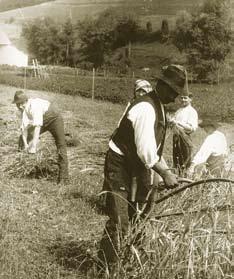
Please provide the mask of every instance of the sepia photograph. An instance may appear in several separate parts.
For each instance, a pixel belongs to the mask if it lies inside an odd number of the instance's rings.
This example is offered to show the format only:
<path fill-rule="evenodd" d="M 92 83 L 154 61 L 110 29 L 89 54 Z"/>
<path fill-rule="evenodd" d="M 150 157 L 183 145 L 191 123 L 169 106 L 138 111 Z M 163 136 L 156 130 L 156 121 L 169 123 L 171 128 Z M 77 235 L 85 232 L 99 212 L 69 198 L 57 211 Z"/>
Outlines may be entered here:
<path fill-rule="evenodd" d="M 0 134 L 0 262 L 0 279 L 230 279 L 234 277 L 233 254 L 234 116 L 234 0 L 9 0 L 0 0 Z"/>

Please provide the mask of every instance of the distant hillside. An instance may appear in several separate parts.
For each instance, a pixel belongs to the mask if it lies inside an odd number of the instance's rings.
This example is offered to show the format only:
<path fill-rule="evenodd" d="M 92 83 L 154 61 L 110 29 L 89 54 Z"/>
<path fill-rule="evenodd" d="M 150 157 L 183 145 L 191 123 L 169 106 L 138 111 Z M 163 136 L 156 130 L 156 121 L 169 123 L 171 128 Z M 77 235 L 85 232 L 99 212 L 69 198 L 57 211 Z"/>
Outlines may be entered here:
<path fill-rule="evenodd" d="M 149 20 L 151 21 L 154 29 L 159 27 L 163 18 L 167 18 L 170 24 L 174 24 L 175 15 L 181 10 L 190 10 L 203 1 L 204 0 L 197 0 L 196 2 L 192 0 L 164 0 L 163 2 L 160 0 L 91 0 L 57 0 L 53 1 L 31 0 L 11 0 L 13 1 L 4 0 L 4 2 L 17 3 L 21 5 L 21 9 L 14 9 L 0 13 L 0 22 L 5 23 L 10 23 L 21 24 L 27 20 L 33 19 L 37 17 L 44 17 L 49 16 L 58 21 L 64 21 L 68 16 L 75 22 L 82 19 L 87 16 L 92 16 L 96 17 L 102 11 L 109 7 L 126 6 L 126 9 L 133 10 L 138 13 L 144 25 Z M 23 8 L 24 4 L 28 1 L 40 4 Z"/>
<path fill-rule="evenodd" d="M 29 6 L 31 6 L 43 3 L 44 2 L 55 1 L 53 0 L 19 0 L 1 0 L 0 3 L 0 12 L 11 10 L 19 8 L 23 8 Z"/>
<path fill-rule="evenodd" d="M 60 22 L 66 20 L 68 16 L 75 22 L 83 19 L 87 16 L 98 16 L 100 12 L 109 7 L 117 7 L 120 5 L 125 5 L 126 9 L 133 10 L 138 13 L 142 26 L 145 26 L 149 20 L 152 24 L 153 31 L 158 30 L 161 26 L 162 19 L 168 19 L 170 30 L 173 29 L 178 12 L 182 10 L 188 10 L 190 11 L 203 2 L 203 0 L 193 1 L 195 0 L 57 0 L 53 1 L 31 0 L 31 2 L 39 2 L 42 4 L 13 10 L 0 13 L 0 26 L 1 30 L 5 31 L 13 43 L 19 48 L 24 51 L 26 51 L 26 47 L 24 39 L 20 37 L 21 25 L 29 20 L 39 17 L 44 17 L 49 16 Z M 163 63 L 163 56 L 167 60 L 175 59 L 179 55 L 175 49 L 168 48 L 159 44 L 147 44 L 139 46 L 133 46 L 132 53 L 133 62 L 138 68 L 149 67 L 151 68 L 155 62 Z M 0 4 L 4 2 L 17 2 L 14 0 L 0 0 Z M 17 0 L 23 6 L 23 2 L 27 2 L 27 0 Z M 4 24 L 7 22 L 12 18 L 13 22 L 10 24 Z M 234 13 L 234 4 L 233 2 L 232 7 L 233 15 Z M 168 57 L 167 53 L 169 53 L 171 57 Z M 157 53 L 160 49 L 160 54 Z"/>
<path fill-rule="evenodd" d="M 161 15 L 159 14 L 175 15 L 178 11 L 183 10 L 190 10 L 190 11 L 196 6 L 200 5 L 204 1 L 202 0 L 195 0 L 197 1 L 191 0 L 140 0 L 128 0 L 124 2 L 127 4 L 125 5 L 136 5 L 141 8 L 141 13 L 145 14 L 146 15 L 150 15 L 154 14 Z"/>
<path fill-rule="evenodd" d="M 81 20 L 87 16 L 97 16 L 101 12 L 107 8 L 111 6 L 117 6 L 122 2 L 118 0 L 107 1 L 109 0 L 100 1 L 100 0 L 93 1 L 91 0 L 58 0 L 54 1 L 44 1 L 41 4 L 23 8 L 19 9 L 16 9 L 0 13 L 0 22 L 7 22 L 11 17 L 15 23 L 20 24 L 26 20 L 33 19 L 39 17 L 44 17 L 49 16 L 56 20 L 61 21 L 65 21 L 67 17 L 71 17 L 73 21 Z"/>
<path fill-rule="evenodd" d="M 44 17 L 49 16 L 59 21 L 64 21 L 68 17 L 72 18 L 73 21 L 81 20 L 87 16 L 98 16 L 99 13 L 109 7 L 125 6 L 126 9 L 133 10 L 138 13 L 140 18 L 144 23 L 149 20 L 152 21 L 153 27 L 158 28 L 163 18 L 167 18 L 173 25 L 174 23 L 175 15 L 182 10 L 186 10 L 191 11 L 205 0 L 163 0 L 53 0 L 49 1 L 41 0 L 0 0 L 0 22 L 8 22 L 10 18 L 16 23 L 20 24 L 26 20 L 33 19 L 37 17 Z M 9 2 L 13 8 L 13 3 L 18 4 L 17 9 L 1 12 L 1 5 Z M 34 6 L 23 7 L 30 4 L 35 3 Z M 231 6 L 234 12 L 234 2 Z M 18 8 L 20 4 L 21 9 Z"/>

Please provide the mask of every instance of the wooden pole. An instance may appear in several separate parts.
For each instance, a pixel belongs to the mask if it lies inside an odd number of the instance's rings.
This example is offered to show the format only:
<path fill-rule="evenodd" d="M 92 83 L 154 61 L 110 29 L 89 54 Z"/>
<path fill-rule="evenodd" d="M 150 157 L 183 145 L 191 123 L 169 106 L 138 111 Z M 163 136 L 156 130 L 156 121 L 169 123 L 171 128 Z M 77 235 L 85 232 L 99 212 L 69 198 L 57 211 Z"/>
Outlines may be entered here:
<path fill-rule="evenodd" d="M 28 68 L 24 67 L 24 90 L 26 90 L 26 79 L 27 73 L 27 69 Z"/>
<path fill-rule="evenodd" d="M 35 59 L 37 72 L 39 78 L 41 78 L 41 72 L 39 64 L 37 59 Z"/>
<path fill-rule="evenodd" d="M 33 63 L 34 76 L 37 77 L 36 67 L 34 58 L 32 61 Z"/>
<path fill-rule="evenodd" d="M 129 39 L 128 48 L 128 56 L 130 59 L 131 55 L 131 47 L 132 49 L 131 41 Z"/>
<path fill-rule="evenodd" d="M 94 91 L 95 83 L 95 68 L 93 68 L 92 82 L 92 100 L 94 100 L 95 96 L 95 89 Z"/>

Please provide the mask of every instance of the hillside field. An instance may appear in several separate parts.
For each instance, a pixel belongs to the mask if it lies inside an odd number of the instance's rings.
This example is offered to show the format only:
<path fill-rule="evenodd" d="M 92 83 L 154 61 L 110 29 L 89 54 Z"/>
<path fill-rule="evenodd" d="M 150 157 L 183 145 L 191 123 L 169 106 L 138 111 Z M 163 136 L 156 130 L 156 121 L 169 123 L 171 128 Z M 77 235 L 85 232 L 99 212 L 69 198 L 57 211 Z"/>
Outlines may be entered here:
<path fill-rule="evenodd" d="M 24 75 L 24 69 L 16 69 L 0 67 L 0 153 L 1 160 L 0 173 L 0 190 L 1 194 L 0 207 L 0 279 L 98 279 L 97 264 L 97 253 L 107 217 L 104 213 L 99 194 L 102 188 L 104 161 L 109 139 L 121 116 L 128 100 L 132 97 L 133 85 L 136 78 L 147 78 L 154 84 L 156 73 L 136 72 L 127 77 L 97 76 L 95 80 L 95 99 L 91 101 L 92 87 L 92 75 L 78 73 L 79 69 L 53 67 L 55 72 L 45 72 L 47 76 L 42 79 Z M 127 248 L 119 253 L 120 264 L 123 274 L 117 279 L 196 279 L 230 279 L 233 274 L 232 256 L 233 196 L 233 182 L 203 182 L 192 189 L 188 189 L 156 205 L 149 219 L 144 225 L 146 239 L 142 251 L 133 245 L 129 248 L 132 238 L 128 238 Z M 56 152 L 52 137 L 48 134 L 41 135 L 38 155 L 32 155 L 17 151 L 19 131 L 19 115 L 15 106 L 12 102 L 15 91 L 23 88 L 30 97 L 40 97 L 51 101 L 62 113 L 65 124 L 65 132 L 70 134 L 75 140 L 76 144 L 68 147 L 70 182 L 67 186 L 55 184 L 57 173 Z M 25 43 L 20 36 L 22 22 L 37 17 L 51 16 L 58 20 L 65 20 L 69 15 L 75 21 L 88 15 L 95 16 L 107 7 L 120 5 L 118 0 L 57 0 L 39 5 L 0 13 L 0 28 L 6 32 L 13 43 L 21 49 L 26 50 Z M 190 84 L 190 90 L 194 96 L 193 104 L 199 114 L 199 118 L 206 116 L 219 121 L 222 130 L 226 135 L 230 149 L 228 171 L 224 178 L 234 179 L 234 83 L 231 79 L 222 83 L 209 85 L 205 84 Z M 160 28 L 162 19 L 167 17 L 171 29 L 174 24 L 177 11 L 187 7 L 191 9 L 192 0 L 153 0 L 158 6 L 157 14 L 146 14 L 141 17 L 143 26 L 150 19 L 154 30 Z M 167 59 L 182 59 L 173 47 L 161 45 L 156 48 L 153 43 L 146 46 L 134 45 L 133 55 L 139 55 L 138 68 L 150 66 Z M 169 129 L 165 143 L 164 156 L 171 168 L 172 162 L 172 133 Z M 199 127 L 193 136 L 194 151 L 198 150 L 206 135 Z M 172 192 L 170 190 L 156 191 L 156 200 Z M 11 24 L 5 22 L 11 18 L 14 20 Z M 147 5 L 153 1 L 144 1 Z"/>
<path fill-rule="evenodd" d="M 50 16 L 57 21 L 64 21 L 69 17 L 75 22 L 83 19 L 87 16 L 91 17 L 95 17 L 106 8 L 122 5 L 127 5 L 127 9 L 135 8 L 141 14 L 140 18 L 141 24 L 145 27 L 147 21 L 151 20 L 153 30 L 157 30 L 161 27 L 161 23 L 163 19 L 167 18 L 171 29 L 174 27 L 176 15 L 181 10 L 190 10 L 203 1 L 201 0 L 196 2 L 188 0 L 164 1 L 162 4 L 159 0 L 152 2 L 147 2 L 147 0 L 143 6 L 141 1 L 139 6 L 139 1 L 130 1 L 130 4 L 128 1 L 114 0 L 116 1 L 102 0 L 56 0 L 54 1 L 46 2 L 41 4 L 27 7 L 23 7 L 13 10 L 6 11 L 0 13 L 0 28 L 7 34 L 14 44 L 24 50 L 26 50 L 25 43 L 22 38 L 20 38 L 22 24 L 33 18 Z M 151 4 L 154 8 L 149 8 Z M 9 20 L 13 21 L 9 24 Z"/>
<path fill-rule="evenodd" d="M 98 278 L 90 255 L 95 256 L 102 233 L 104 224 L 107 218 L 100 210 L 99 200 L 97 196 L 101 189 L 103 180 L 103 164 L 109 138 L 121 115 L 125 105 L 112 104 L 108 102 L 94 101 L 76 96 L 57 95 L 51 92 L 27 90 L 28 96 L 45 98 L 54 103 L 62 112 L 65 122 L 65 130 L 73 135 L 78 141 L 78 146 L 68 148 L 68 153 L 70 168 L 71 184 L 59 186 L 55 183 L 55 173 L 45 173 L 41 165 L 39 178 L 28 174 L 31 168 L 41 162 L 46 166 L 48 158 L 54 158 L 55 150 L 49 135 L 43 134 L 41 139 L 39 156 L 22 154 L 17 152 L 18 127 L 19 122 L 15 106 L 11 103 L 14 93 L 17 88 L 0 85 L 0 130 L 2 134 L 0 145 L 1 164 L 0 171 L 1 211 L 0 248 L 1 252 L 0 263 L 0 278 L 19 279 L 56 279 Z M 210 215 L 203 213 L 194 217 L 187 213 L 188 208 L 197 208 L 206 205 L 211 207 L 225 204 L 230 201 L 229 186 L 224 184 L 209 185 L 207 192 L 204 187 L 185 192 L 180 196 L 161 205 L 153 215 L 184 210 L 183 216 L 163 219 L 156 225 L 151 224 L 146 233 L 151 240 L 151 251 L 156 244 L 160 246 L 160 241 L 164 242 L 162 257 L 170 255 L 169 250 L 174 248 L 173 257 L 169 260 L 173 266 L 171 275 L 167 274 L 168 266 L 166 259 L 159 261 L 162 265 L 159 270 L 153 271 L 162 274 L 163 270 L 167 276 L 156 277 L 160 279 L 172 279 L 172 273 L 181 268 L 180 275 L 187 263 L 181 261 L 182 256 L 193 261 L 185 253 L 189 253 L 190 241 L 195 241 L 193 249 L 197 260 L 193 262 L 194 272 L 202 268 L 205 254 L 210 265 L 206 278 L 213 278 L 214 273 L 220 278 L 220 270 L 215 269 L 217 263 L 227 276 L 230 272 L 228 261 L 230 247 L 228 238 L 230 225 L 230 212 L 211 211 Z M 232 121 L 228 123 L 221 123 L 223 131 L 227 134 L 229 144 L 233 144 L 234 133 Z M 181 248 L 176 240 L 184 235 L 178 232 L 173 233 L 177 225 L 181 228 L 189 226 L 191 231 L 184 238 Z M 193 140 L 197 149 L 206 135 L 200 128 L 194 135 Z M 165 157 L 170 163 L 171 153 L 171 134 L 169 133 L 166 142 Z M 178 251 L 186 248 L 183 255 Z M 129 279 L 129 277 L 121 277 L 121 279 Z M 138 277 L 143 279 L 152 277 Z M 198 198 L 193 198 L 198 194 Z M 156 234 L 158 238 L 153 238 Z M 172 239 L 173 235 L 177 238 Z"/>
<path fill-rule="evenodd" d="M 27 54 L 27 48 L 25 40 L 21 35 L 22 25 L 24 23 L 35 18 L 48 16 L 53 18 L 55 21 L 64 22 L 69 16 L 73 22 L 80 20 L 82 20 L 86 17 L 95 17 L 104 10 L 109 7 L 117 7 L 120 5 L 126 5 L 126 9 L 133 9 L 138 12 L 141 25 L 145 27 L 147 22 L 151 21 L 153 31 L 159 30 L 163 19 L 168 19 L 170 30 L 173 30 L 178 13 L 183 10 L 187 10 L 190 11 L 201 3 L 202 3 L 202 0 L 196 2 L 189 0 L 179 0 L 173 1 L 167 0 L 162 2 L 161 0 L 151 1 L 128 1 L 116 0 L 112 1 L 108 0 L 56 0 L 54 1 L 46 2 L 39 5 L 25 7 L 0 13 L 0 27 L 8 36 L 14 45 Z M 144 56 L 139 56 L 139 60 L 140 66 L 142 66 L 141 59 L 145 67 L 152 67 L 148 64 L 154 64 L 153 55 L 144 63 Z M 141 47 L 146 55 L 151 53 L 150 47 L 146 44 L 142 44 Z M 156 48 L 153 52 L 157 52 L 158 50 L 157 46 L 153 46 Z M 133 49 L 133 54 L 138 52 Z M 231 7 L 234 12 L 234 4 Z M 136 50 L 140 47 L 134 46 Z M 166 47 L 164 51 L 168 51 Z"/>

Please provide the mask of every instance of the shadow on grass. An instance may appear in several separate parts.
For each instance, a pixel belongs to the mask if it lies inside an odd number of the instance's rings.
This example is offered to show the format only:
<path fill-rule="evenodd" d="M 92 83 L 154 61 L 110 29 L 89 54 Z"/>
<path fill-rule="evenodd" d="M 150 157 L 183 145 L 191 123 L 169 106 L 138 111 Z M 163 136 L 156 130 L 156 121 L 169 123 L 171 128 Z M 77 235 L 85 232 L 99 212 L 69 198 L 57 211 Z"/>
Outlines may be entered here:
<path fill-rule="evenodd" d="M 96 195 L 88 195 L 82 192 L 80 192 L 73 190 L 75 191 L 70 191 L 70 192 L 65 194 L 65 197 L 68 199 L 80 199 L 85 200 L 85 202 L 89 204 L 97 213 L 98 214 L 102 215 L 106 215 L 105 204 L 104 198 L 103 200 L 102 197 L 100 197 Z"/>
<path fill-rule="evenodd" d="M 94 257 L 91 256 L 91 252 L 89 251 L 94 251 L 96 248 L 93 243 L 94 242 L 82 240 L 80 241 L 69 241 L 58 239 L 53 246 L 49 247 L 48 246 L 48 250 L 58 264 L 64 268 L 68 270 L 76 270 L 85 274 L 90 273 L 91 269 L 95 268 L 95 264 L 96 264 Z"/>
<path fill-rule="evenodd" d="M 51 181 L 56 181 L 58 174 L 58 173 L 57 169 L 51 169 L 46 167 L 41 167 L 35 166 L 35 167 L 31 172 L 26 174 L 25 177 L 25 178 L 32 179 L 39 179 L 46 178 L 46 180 Z"/>

